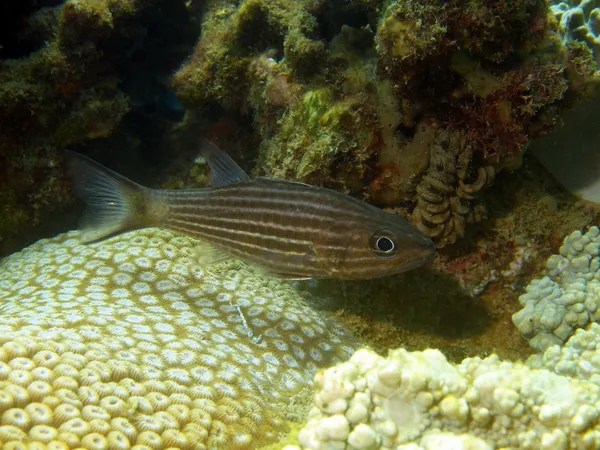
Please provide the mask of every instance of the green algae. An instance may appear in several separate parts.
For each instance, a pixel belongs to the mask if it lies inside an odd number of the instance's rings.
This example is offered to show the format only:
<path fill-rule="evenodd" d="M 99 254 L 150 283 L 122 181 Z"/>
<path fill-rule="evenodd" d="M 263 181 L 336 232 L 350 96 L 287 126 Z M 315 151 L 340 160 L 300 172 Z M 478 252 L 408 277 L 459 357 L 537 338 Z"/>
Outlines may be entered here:
<path fill-rule="evenodd" d="M 334 176 L 335 165 L 344 165 L 344 157 L 353 157 L 353 166 L 364 163 L 370 156 L 369 150 L 374 138 L 370 127 L 372 118 L 369 111 L 362 107 L 356 98 L 345 99 L 334 101 L 334 94 L 331 89 L 323 88 L 308 92 L 288 110 L 281 120 L 279 133 L 263 143 L 261 164 L 269 174 L 276 177 L 318 181 L 322 182 Z"/>

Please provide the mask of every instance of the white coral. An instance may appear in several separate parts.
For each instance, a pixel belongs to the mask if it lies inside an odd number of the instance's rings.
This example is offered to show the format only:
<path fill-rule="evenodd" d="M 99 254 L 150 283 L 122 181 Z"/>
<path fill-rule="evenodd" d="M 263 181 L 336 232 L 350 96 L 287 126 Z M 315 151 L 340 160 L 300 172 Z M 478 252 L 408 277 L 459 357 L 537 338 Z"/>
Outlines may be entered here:
<path fill-rule="evenodd" d="M 549 370 L 533 368 L 523 363 L 502 361 L 495 355 L 485 358 L 468 358 L 458 365 L 450 364 L 439 351 L 409 352 L 403 349 L 392 350 L 386 359 L 367 349 L 360 349 L 345 363 L 320 372 L 315 376 L 316 400 L 306 424 L 299 434 L 299 448 L 307 450 L 345 449 L 352 450 L 397 449 L 408 450 L 439 449 L 486 450 L 496 448 L 555 450 L 600 448 L 600 386 L 587 380 L 564 377 Z M 330 408 L 332 404 L 338 405 L 333 413 Z"/>
<path fill-rule="evenodd" d="M 585 329 L 578 329 L 563 347 L 557 345 L 549 347 L 543 354 L 536 354 L 528 359 L 528 363 L 531 367 L 548 369 L 558 374 L 584 380 L 588 380 L 600 386 L 600 324 L 596 323 L 592 323 Z"/>
<path fill-rule="evenodd" d="M 575 329 L 583 327 L 589 323 L 596 321 L 597 311 L 600 304 L 600 260 L 599 256 L 600 242 L 598 227 L 591 227 L 585 235 L 578 231 L 571 233 L 564 241 L 559 251 L 559 255 L 553 255 L 547 260 L 548 276 L 533 281 L 527 286 L 526 291 L 519 299 L 524 308 L 513 315 L 513 322 L 522 334 L 529 339 L 532 346 L 539 350 L 544 350 L 553 345 L 561 345 L 572 335 Z"/>

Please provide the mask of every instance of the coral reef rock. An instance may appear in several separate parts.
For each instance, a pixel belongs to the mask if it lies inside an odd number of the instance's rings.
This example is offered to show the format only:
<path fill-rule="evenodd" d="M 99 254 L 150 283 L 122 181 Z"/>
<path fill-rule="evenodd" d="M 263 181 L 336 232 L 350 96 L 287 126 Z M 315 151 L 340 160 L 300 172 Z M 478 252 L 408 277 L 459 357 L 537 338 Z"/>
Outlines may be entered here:
<path fill-rule="evenodd" d="M 356 99 L 336 102 L 330 88 L 306 92 L 300 102 L 295 103 L 281 119 L 281 129 L 274 138 L 265 142 L 261 148 L 262 165 L 272 177 L 298 179 L 320 184 L 327 180 L 345 180 L 341 188 L 359 190 L 366 175 L 366 161 L 373 156 L 373 137 L 369 127 L 373 125 L 375 121 Z"/>
<path fill-rule="evenodd" d="M 252 83 L 252 59 L 266 52 L 285 57 L 288 67 L 301 71 L 307 69 L 311 71 L 317 66 L 325 53 L 323 42 L 312 40 L 307 36 L 318 26 L 315 17 L 311 14 L 317 7 L 320 2 L 309 0 L 296 1 L 278 0 L 266 2 L 262 0 L 248 0 L 237 3 L 214 2 L 208 7 L 203 19 L 203 28 L 202 35 L 191 58 L 174 74 L 173 83 L 178 96 L 188 108 L 200 108 L 214 103 L 230 111 L 235 111 L 246 107 L 246 98 Z"/>
<path fill-rule="evenodd" d="M 240 266 L 218 265 L 210 272 L 192 264 L 194 240 L 156 229 L 146 229 L 91 245 L 80 245 L 77 231 L 43 240 L 3 260 L 0 267 L 0 441 L 2 448 L 23 448 L 24 443 L 52 448 L 146 448 L 243 449 L 274 441 L 285 428 L 284 410 L 301 390 L 309 386 L 317 367 L 350 356 L 352 338 L 324 314 L 311 308 L 289 285 L 260 277 Z"/>
<path fill-rule="evenodd" d="M 45 214 L 73 202 L 64 179 L 61 163 L 62 151 L 67 147 L 111 137 L 129 114 L 153 107 L 156 113 L 161 112 L 157 104 L 149 105 L 150 97 L 156 96 L 160 79 L 170 76 L 186 55 L 198 33 L 184 0 L 72 0 L 62 1 L 24 2 L 23 7 L 34 10 L 28 17 L 2 17 L 1 21 L 12 21 L 11 27 L 22 28 L 21 32 L 35 37 L 36 44 L 26 52 L 19 43 L 28 38 L 16 32 L 8 39 L 0 42 L 0 49 L 7 51 L 10 57 L 1 59 L 0 70 L 0 196 L 0 242 L 7 236 L 22 233 L 23 227 L 44 224 Z"/>
<path fill-rule="evenodd" d="M 575 329 L 596 321 L 597 310 L 600 303 L 600 256 L 600 230 L 593 225 L 585 234 L 577 230 L 565 238 L 558 255 L 552 255 L 547 262 L 548 275 L 541 279 L 535 279 L 526 287 L 526 293 L 520 296 L 519 301 L 524 308 L 513 315 L 513 322 L 534 348 L 544 350 L 552 345 L 563 343 L 572 335 Z"/>

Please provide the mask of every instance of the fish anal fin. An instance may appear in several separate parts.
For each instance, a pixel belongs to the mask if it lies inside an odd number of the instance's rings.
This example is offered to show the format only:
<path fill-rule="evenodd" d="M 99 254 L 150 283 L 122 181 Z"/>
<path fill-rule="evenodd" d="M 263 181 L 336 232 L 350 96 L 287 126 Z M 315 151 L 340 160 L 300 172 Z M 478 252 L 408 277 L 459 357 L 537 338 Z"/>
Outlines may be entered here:
<path fill-rule="evenodd" d="M 293 280 L 308 280 L 313 278 L 300 274 L 298 274 L 280 273 L 266 272 L 267 275 L 272 277 L 273 278 L 292 281 Z"/>
<path fill-rule="evenodd" d="M 221 186 L 242 181 L 250 180 L 250 178 L 235 162 L 232 158 L 215 145 L 203 138 L 200 151 L 201 155 L 205 159 L 211 170 L 212 187 Z"/>

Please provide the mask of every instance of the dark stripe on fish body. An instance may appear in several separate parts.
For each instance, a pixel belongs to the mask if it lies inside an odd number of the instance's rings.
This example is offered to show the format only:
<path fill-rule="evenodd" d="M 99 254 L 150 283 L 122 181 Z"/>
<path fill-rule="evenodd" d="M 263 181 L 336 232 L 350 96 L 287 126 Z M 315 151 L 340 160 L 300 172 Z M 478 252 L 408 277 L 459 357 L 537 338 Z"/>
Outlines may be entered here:
<path fill-rule="evenodd" d="M 224 245 L 228 247 L 237 247 L 247 256 L 252 256 L 254 252 L 263 251 L 267 251 L 275 256 L 278 253 L 284 252 L 288 254 L 302 255 L 306 253 L 312 241 L 297 239 L 291 239 L 274 235 L 265 234 L 264 232 L 252 230 L 242 230 L 235 228 L 228 228 L 221 226 L 211 226 L 203 223 L 184 221 L 177 219 L 172 219 L 168 226 L 172 226 L 191 234 L 213 242 L 218 245 Z"/>
<path fill-rule="evenodd" d="M 348 218 L 350 211 L 329 203 L 317 203 L 322 194 L 316 189 L 307 187 L 306 191 L 290 189 L 289 185 L 272 181 L 261 180 L 257 182 L 243 183 L 206 192 L 202 189 L 196 192 L 174 191 L 168 193 L 169 212 L 166 226 L 206 240 L 227 249 L 239 257 L 257 261 L 269 267 L 277 266 L 299 271 L 308 269 L 304 256 L 310 251 L 312 242 L 336 237 L 338 232 L 329 230 L 339 222 L 338 216 Z M 342 252 L 346 249 L 342 246 L 322 245 Z M 353 215 L 358 219 L 364 216 L 357 210 Z M 261 183 L 258 188 L 253 183 Z"/>
<path fill-rule="evenodd" d="M 241 240 L 239 234 L 218 233 L 218 229 L 216 233 L 212 233 L 204 231 L 198 234 L 201 238 L 219 245 L 229 247 L 236 248 L 247 256 L 251 256 L 253 253 L 262 249 L 275 253 L 281 251 L 277 248 L 262 245 L 251 240 Z M 168 226 L 181 231 L 190 232 L 190 226 L 183 226 L 175 222 Z M 292 248 L 290 248 L 288 253 L 293 254 Z M 303 253 L 297 252 L 298 256 Z"/>
<path fill-rule="evenodd" d="M 209 242 L 221 247 L 227 248 L 230 253 L 242 259 L 251 260 L 259 262 L 264 266 L 273 268 L 274 267 L 283 272 L 283 267 L 293 273 L 305 273 L 308 268 L 306 262 L 303 257 L 306 253 L 306 246 L 300 247 L 296 249 L 289 246 L 285 247 L 285 251 L 278 247 L 265 245 L 251 241 L 245 241 L 236 236 L 231 234 L 223 236 L 216 234 L 212 234 L 203 232 L 202 237 Z M 189 227 L 182 227 L 176 224 L 170 224 L 169 228 L 187 233 L 191 233 Z M 321 271 L 314 271 L 315 275 Z"/>
<path fill-rule="evenodd" d="M 263 200 L 267 202 L 303 202 L 305 206 L 323 206 L 323 203 L 315 203 L 317 199 L 324 197 L 324 192 L 320 189 L 312 186 L 300 184 L 294 184 L 280 180 L 260 179 L 261 178 L 250 181 L 213 189 L 211 193 L 218 197 L 220 201 L 227 203 L 231 200 L 235 202 L 240 200 L 255 199 Z M 355 201 L 352 204 L 352 208 L 361 212 L 368 211 L 372 211 L 373 207 L 363 202 Z M 348 204 L 345 204 L 343 208 L 336 208 L 337 211 L 345 214 L 353 211 L 348 209 Z M 346 202 L 350 197 L 328 191 L 328 198 L 332 200 L 332 194 L 338 194 Z"/>
<path fill-rule="evenodd" d="M 316 222 L 315 216 L 309 216 L 314 222 L 309 222 L 305 217 L 302 224 L 290 224 L 282 222 L 277 222 L 277 217 L 269 210 L 264 209 L 253 211 L 250 207 L 243 210 L 239 209 L 237 217 L 222 217 L 214 215 L 204 215 L 188 212 L 184 213 L 178 212 L 178 209 L 171 209 L 171 220 L 178 220 L 182 223 L 187 222 L 191 224 L 196 224 L 200 222 L 209 226 L 226 228 L 234 226 L 237 229 L 243 231 L 250 231 L 256 223 L 255 219 L 248 218 L 245 214 L 256 213 L 256 217 L 260 217 L 262 220 L 260 224 L 261 228 L 265 230 L 272 228 L 276 229 L 278 237 L 294 239 L 305 234 L 310 234 L 317 231 L 324 236 L 332 236 L 338 233 L 327 228 L 316 228 L 310 224 Z M 336 221 L 330 220 L 322 221 L 322 226 L 334 225 Z M 267 231 L 262 234 L 272 234 Z M 210 213 L 210 211 L 202 210 L 204 212 Z"/>
<path fill-rule="evenodd" d="M 317 203 L 318 195 L 313 194 L 307 198 L 296 198 L 287 191 L 280 193 L 275 192 L 253 195 L 236 195 L 236 197 L 223 195 L 223 188 L 211 194 L 210 203 L 207 205 L 205 201 L 198 201 L 194 198 L 180 199 L 171 199 L 170 206 L 183 209 L 187 208 L 192 209 L 198 207 L 202 207 L 218 209 L 232 209 L 238 207 L 242 207 L 258 209 L 263 208 L 267 209 L 276 208 L 280 211 L 290 210 L 292 208 L 298 208 L 298 214 L 311 214 L 318 218 L 322 213 L 326 213 L 334 218 L 343 217 L 347 218 L 352 217 L 359 219 L 367 212 L 373 212 L 369 210 L 354 211 L 342 208 L 338 208 L 330 204 L 325 205 Z M 272 198 L 271 195 L 278 195 L 283 198 Z"/>
<path fill-rule="evenodd" d="M 208 201 L 204 200 L 206 194 L 202 194 L 199 200 L 186 199 L 182 202 L 179 196 L 171 196 L 170 205 L 181 209 L 202 207 L 204 212 L 211 214 L 217 212 L 222 216 L 234 216 L 239 213 L 234 208 L 247 208 L 251 210 L 268 210 L 277 216 L 290 214 L 297 218 L 309 219 L 317 221 L 325 219 L 335 220 L 339 218 L 349 218 L 364 219 L 364 213 L 373 213 L 373 206 L 364 210 L 362 203 L 357 202 L 352 204 L 353 208 L 343 207 L 338 207 L 334 204 L 322 202 L 323 196 L 316 190 L 310 189 L 308 193 L 301 191 L 295 192 L 288 189 L 282 190 L 278 189 L 256 190 L 247 183 L 243 183 L 248 186 L 248 194 L 237 185 L 213 190 L 209 195 Z M 230 195 L 230 191 L 237 191 L 235 196 Z"/>
<path fill-rule="evenodd" d="M 233 202 L 226 202 L 222 196 L 215 193 L 206 200 L 205 196 L 198 201 L 190 202 L 182 202 L 178 199 L 169 198 L 169 205 L 173 214 L 179 214 L 183 217 L 191 217 L 190 214 L 199 218 L 203 216 L 213 216 L 224 219 L 237 219 L 241 216 L 247 217 L 248 223 L 259 226 L 273 218 L 273 222 L 278 225 L 285 225 L 286 220 L 290 222 L 290 229 L 298 225 L 298 218 L 303 219 L 303 223 L 317 222 L 320 226 L 325 223 L 330 222 L 334 223 L 336 213 L 342 213 L 340 209 L 329 207 L 322 208 L 317 205 L 304 202 L 300 205 L 288 199 L 267 199 L 263 197 L 237 196 Z M 240 220 L 239 225 L 245 224 Z"/>
<path fill-rule="evenodd" d="M 216 227 L 209 229 L 205 226 L 199 226 L 198 235 L 202 235 L 203 239 L 214 241 L 218 244 L 226 244 L 234 246 L 240 245 L 240 250 L 245 249 L 251 254 L 252 250 L 263 250 L 275 253 L 284 251 L 288 254 L 293 254 L 297 256 L 305 255 L 307 251 L 307 247 L 311 245 L 312 241 L 306 240 L 280 238 L 259 233 L 254 233 L 236 230 L 226 230 Z M 176 227 L 180 230 L 190 232 L 196 227 L 187 223 L 183 223 L 179 221 L 173 221 L 169 226 Z M 343 250 L 345 247 L 336 245 L 321 246 L 328 249 Z"/>
<path fill-rule="evenodd" d="M 336 231 L 330 231 L 328 227 L 336 225 L 336 221 L 331 218 L 320 218 L 314 215 L 303 215 L 296 212 L 278 209 L 252 208 L 233 208 L 224 215 L 223 211 L 200 207 L 194 212 L 179 212 L 179 208 L 171 208 L 171 214 L 169 220 L 179 220 L 184 227 L 186 222 L 198 229 L 193 225 L 202 225 L 210 229 L 221 228 L 235 231 L 253 233 L 298 241 L 313 240 L 316 232 L 320 234 L 324 239 L 336 235 Z"/>
<path fill-rule="evenodd" d="M 292 247 L 296 244 L 300 245 L 307 244 L 307 240 L 287 239 L 261 233 L 236 229 L 229 229 L 218 226 L 212 226 L 174 219 L 170 222 L 173 226 L 177 226 L 181 229 L 186 229 L 191 233 L 196 232 L 204 238 L 216 238 L 227 239 L 231 238 L 235 241 L 239 241 L 245 244 L 251 244 L 257 248 L 262 246 L 270 248 L 276 248 L 273 246 L 269 246 L 266 242 L 263 246 L 259 241 L 282 241 Z"/>

